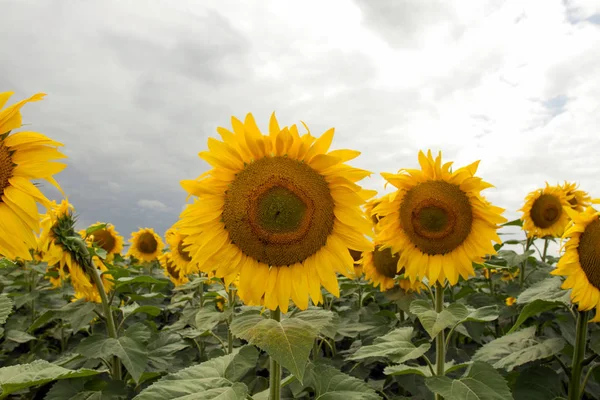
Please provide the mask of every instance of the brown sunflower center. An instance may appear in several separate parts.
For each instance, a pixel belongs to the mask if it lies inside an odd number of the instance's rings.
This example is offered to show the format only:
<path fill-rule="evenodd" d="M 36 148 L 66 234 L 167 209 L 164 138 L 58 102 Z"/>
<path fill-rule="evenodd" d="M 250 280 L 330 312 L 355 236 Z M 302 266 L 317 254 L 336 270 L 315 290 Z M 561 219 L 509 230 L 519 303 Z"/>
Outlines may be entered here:
<path fill-rule="evenodd" d="M 183 237 L 179 242 L 177 247 L 177 251 L 180 256 L 184 261 L 189 262 L 190 262 L 192 258 L 191 257 L 188 251 L 184 249 Z"/>
<path fill-rule="evenodd" d="M 403 229 L 413 245 L 423 252 L 430 255 L 445 254 L 452 251 L 463 243 L 471 231 L 473 216 L 471 205 L 469 199 L 459 186 L 443 181 L 429 181 L 419 184 L 406 192 L 400 207 L 400 221 Z"/>
<path fill-rule="evenodd" d="M 114 249 L 116 244 L 116 240 L 114 236 L 106 229 L 101 229 L 93 232 L 94 239 L 93 239 L 96 244 L 108 253 L 110 253 Z"/>
<path fill-rule="evenodd" d="M 0 197 L 4 192 L 5 188 L 9 187 L 9 180 L 12 176 L 14 168 L 14 165 L 12 161 L 12 157 L 8 147 L 0 140 Z"/>
<path fill-rule="evenodd" d="M 151 254 L 155 253 L 158 247 L 158 243 L 156 239 L 152 233 L 148 232 L 144 232 L 139 235 L 137 242 L 137 247 L 140 252 L 146 254 Z"/>
<path fill-rule="evenodd" d="M 584 232 L 581 235 L 578 250 L 579 258 L 581 267 L 590 282 L 595 288 L 600 289 L 600 220 L 597 218 L 586 227 Z"/>
<path fill-rule="evenodd" d="M 373 253 L 373 260 L 374 266 L 378 273 L 389 278 L 395 278 L 397 271 L 397 265 L 399 258 L 398 253 L 392 254 L 391 249 L 387 248 L 383 250 L 379 250 L 379 246 L 378 245 Z"/>
<path fill-rule="evenodd" d="M 283 266 L 298 263 L 313 255 L 324 246 L 333 228 L 334 218 L 334 202 L 324 177 L 302 162 L 284 157 L 265 157 L 250 164 L 236 176 L 226 193 L 223 214 L 223 221 L 233 243 L 246 255 L 271 266 Z"/>
<path fill-rule="evenodd" d="M 531 208 L 530 215 L 535 226 L 543 229 L 548 228 L 558 221 L 562 213 L 562 206 L 559 198 L 551 194 L 543 194 L 536 200 L 535 200 Z"/>

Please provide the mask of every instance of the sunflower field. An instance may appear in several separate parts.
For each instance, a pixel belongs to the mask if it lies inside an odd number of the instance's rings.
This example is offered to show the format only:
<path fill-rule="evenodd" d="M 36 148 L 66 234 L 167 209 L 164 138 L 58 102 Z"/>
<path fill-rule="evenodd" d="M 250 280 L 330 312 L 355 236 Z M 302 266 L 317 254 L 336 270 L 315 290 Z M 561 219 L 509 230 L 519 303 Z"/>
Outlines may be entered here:
<path fill-rule="evenodd" d="M 60 143 L 22 126 L 21 107 L 44 98 L 42 93 L 9 106 L 10 91 L 0 95 L 0 399 L 135 399 L 139 400 L 196 399 L 305 399 L 338 400 L 370 399 L 523 400 L 600 399 L 600 217 L 593 205 L 600 203 L 574 183 L 543 184 L 524 198 L 521 219 L 507 222 L 502 208 L 488 201 L 483 192 L 493 186 L 477 175 L 479 160 L 457 169 L 432 151 L 418 152 L 419 168 L 380 173 L 393 190 L 383 194 L 360 187 L 360 181 L 374 173 L 349 165 L 361 152 L 331 148 L 334 129 L 313 137 L 306 125 L 281 126 L 273 114 L 263 134 L 250 113 L 242 120 L 232 117 L 231 128 L 219 127 L 199 155 L 211 168 L 195 179 L 180 181 L 190 201 L 163 238 L 148 226 L 124 238 L 110 221 L 98 222 L 82 230 L 76 229 L 76 207 L 65 198 L 51 202 L 39 189 L 41 179 L 61 189 L 54 176 L 66 167 Z M 560 248 L 556 257 L 549 248 Z"/>

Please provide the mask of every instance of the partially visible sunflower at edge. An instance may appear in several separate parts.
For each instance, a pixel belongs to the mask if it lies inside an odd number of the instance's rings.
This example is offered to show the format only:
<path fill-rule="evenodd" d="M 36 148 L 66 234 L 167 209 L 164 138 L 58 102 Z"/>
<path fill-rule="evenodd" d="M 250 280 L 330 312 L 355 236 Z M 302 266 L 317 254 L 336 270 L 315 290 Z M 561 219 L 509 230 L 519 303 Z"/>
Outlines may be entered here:
<path fill-rule="evenodd" d="M 485 255 L 497 253 L 491 242 L 502 243 L 496 231 L 501 223 L 507 220 L 501 215 L 504 210 L 493 205 L 481 195 L 481 191 L 492 186 L 475 175 L 479 161 L 453 171 L 451 169 L 452 162 L 442 163 L 441 151 L 435 159 L 429 150 L 426 156 L 421 150 L 418 156 L 421 169 L 401 169 L 398 174 L 386 173 L 381 174 L 386 180 L 398 189 L 390 198 L 390 202 L 382 202 L 373 209 L 380 217 L 376 242 L 384 247 L 390 247 L 393 253 L 400 252 L 397 264 L 397 272 L 404 268 L 404 274 L 413 282 L 426 278 L 430 284 L 438 283 L 444 285 L 446 278 L 451 285 L 457 284 L 460 275 L 465 279 L 475 275 L 472 262 L 482 262 Z"/>
<path fill-rule="evenodd" d="M 188 278 L 181 269 L 174 261 L 172 252 L 164 252 L 159 258 L 159 262 L 164 271 L 165 275 L 172 281 L 175 286 L 179 286 L 189 282 Z"/>
<path fill-rule="evenodd" d="M 590 195 L 586 192 L 579 189 L 579 185 L 575 183 L 565 181 L 563 185 L 561 185 L 562 190 L 564 191 L 570 206 L 574 210 L 579 212 L 583 212 L 587 207 L 591 205 L 591 199 Z"/>
<path fill-rule="evenodd" d="M 132 256 L 138 259 L 146 262 L 150 262 L 157 259 L 162 253 L 162 249 L 164 248 L 164 244 L 160 236 L 156 234 L 152 228 L 141 228 L 137 231 L 132 233 L 131 240 L 130 238 L 131 245 L 128 250 L 127 256 Z"/>
<path fill-rule="evenodd" d="M 11 259 L 20 258 L 26 260 L 33 260 L 29 250 L 36 247 L 36 236 L 39 232 L 40 227 L 39 223 L 40 219 L 36 202 L 48 207 L 50 202 L 31 181 L 37 179 L 44 179 L 62 191 L 53 176 L 65 168 L 66 164 L 51 161 L 67 157 L 55 149 L 64 145 L 36 132 L 24 131 L 10 134 L 12 130 L 20 128 L 22 124 L 20 109 L 27 103 L 41 100 L 45 95 L 40 93 L 5 108 L 7 101 L 14 92 L 2 92 L 0 96 L 0 254 Z"/>
<path fill-rule="evenodd" d="M 389 247 L 383 249 L 377 244 L 372 251 L 364 252 L 362 258 L 362 264 L 366 279 L 372 283 L 374 287 L 378 287 L 382 292 L 392 288 L 397 283 L 405 291 L 409 292 L 414 291 L 419 292 L 426 287 L 418 280 L 411 282 L 410 279 L 396 278 L 397 272 L 397 267 L 399 256 L 396 252 L 394 255 Z"/>
<path fill-rule="evenodd" d="M 83 256 L 78 250 L 72 239 L 79 236 L 75 229 L 74 207 L 64 198 L 59 205 L 52 200 L 50 208 L 46 214 L 42 216 L 41 226 L 42 230 L 38 242 L 38 250 L 42 256 L 42 260 L 47 262 L 49 272 L 58 272 L 58 278 L 52 276 L 50 280 L 54 286 L 61 285 L 64 280 L 69 279 L 75 291 L 75 299 L 84 298 L 89 301 L 100 302 L 100 295 L 89 274 L 85 269 Z M 92 264 L 102 273 L 108 270 L 99 257 L 93 257 Z M 106 292 L 112 291 L 113 283 L 105 273 L 101 277 Z"/>
<path fill-rule="evenodd" d="M 600 322 L 600 212 L 589 205 L 584 212 L 579 213 L 566 206 L 564 211 L 569 214 L 571 220 L 562 238 L 569 240 L 562 245 L 563 254 L 558 261 L 557 266 L 550 274 L 554 275 L 565 276 L 566 280 L 562 284 L 562 289 L 571 289 L 571 300 L 578 305 L 579 311 L 586 311 L 596 308 L 596 316 L 589 322 Z M 594 200 L 593 203 L 598 204 L 600 200 Z"/>
<path fill-rule="evenodd" d="M 166 231 L 165 236 L 166 241 L 170 249 L 172 261 L 179 269 L 185 275 L 189 275 L 193 273 L 198 273 L 199 271 L 191 262 L 191 257 L 184 242 L 185 236 L 180 233 L 175 227 L 173 227 Z"/>
<path fill-rule="evenodd" d="M 86 237 L 86 230 L 82 230 L 78 233 L 87 240 L 86 241 L 90 247 L 94 244 L 105 251 L 107 254 L 106 259 L 109 263 L 113 260 L 115 255 L 121 253 L 123 249 L 124 239 L 115 229 L 113 225 L 101 222 L 97 222 L 94 224 L 89 226 L 88 229 L 96 227 L 100 225 L 106 225 L 102 228 L 94 230 L 91 234 Z"/>
<path fill-rule="evenodd" d="M 239 274 L 240 278 L 238 295 L 246 303 L 263 304 L 267 309 L 287 312 L 290 298 L 299 309 L 307 309 L 309 296 L 315 305 L 322 302 L 321 285 L 334 295 L 339 297 L 339 288 L 336 271 L 352 279 L 354 275 L 354 261 L 348 250 L 367 251 L 371 246 L 365 235 L 371 235 L 370 222 L 364 217 L 360 207 L 374 192 L 364 190 L 355 183 L 370 175 L 370 172 L 352 167 L 344 163 L 357 157 L 361 153 L 353 150 L 329 150 L 335 132 L 332 128 L 316 139 L 309 132 L 300 135 L 296 125 L 281 128 L 274 114 L 270 120 L 268 135 L 262 135 L 251 113 L 247 115 L 243 122 L 232 116 L 233 131 L 220 127 L 216 128 L 222 140 L 208 138 L 208 150 L 198 155 L 211 165 L 212 169 L 195 180 L 181 181 L 188 194 L 198 198 L 183 211 L 177 226 L 184 235 L 193 262 L 206 272 L 215 269 L 217 277 L 225 277 Z"/>
<path fill-rule="evenodd" d="M 521 219 L 523 222 L 523 228 L 528 238 L 561 237 L 569 221 L 569 217 L 564 208 L 565 207 L 571 207 L 565 192 L 561 186 L 550 186 L 547 182 L 545 188 L 536 190 L 529 193 L 525 199 L 525 203 L 522 208 L 518 210 L 523 212 Z"/>

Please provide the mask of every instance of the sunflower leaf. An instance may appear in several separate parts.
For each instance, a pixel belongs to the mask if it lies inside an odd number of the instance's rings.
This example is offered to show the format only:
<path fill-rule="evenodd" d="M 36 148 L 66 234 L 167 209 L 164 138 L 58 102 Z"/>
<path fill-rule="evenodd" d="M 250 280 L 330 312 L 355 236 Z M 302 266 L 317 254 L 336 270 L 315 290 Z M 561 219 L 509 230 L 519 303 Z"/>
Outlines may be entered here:
<path fill-rule="evenodd" d="M 319 328 L 299 318 L 286 318 L 279 322 L 272 319 L 268 319 L 256 313 L 249 313 L 236 316 L 231 324 L 230 329 L 235 336 L 245 340 L 265 351 L 280 364 L 291 372 L 299 381 L 303 382 L 304 373 L 313 342 L 319 333 Z"/>
<path fill-rule="evenodd" d="M 307 380 L 306 385 L 315 390 L 315 399 L 324 400 L 378 400 L 382 398 L 363 381 L 346 374 L 331 366 L 319 364 L 317 365 L 311 365 L 307 372 Z"/>
<path fill-rule="evenodd" d="M 318 333 L 333 339 L 336 335 L 337 325 L 339 321 L 338 315 L 330 311 L 314 307 L 297 313 L 293 315 L 293 318 L 297 318 L 309 323 L 318 329 Z"/>
<path fill-rule="evenodd" d="M 384 369 L 384 373 L 387 375 L 395 375 L 393 376 L 406 375 L 410 374 L 419 375 L 425 377 L 431 377 L 432 375 L 431 371 L 428 366 L 423 366 L 419 365 L 415 366 L 411 366 L 403 364 L 389 366 Z"/>
<path fill-rule="evenodd" d="M 481 361 L 490 363 L 495 368 L 504 368 L 509 372 L 516 367 L 537 360 L 552 356 L 562 350 L 566 343 L 563 338 L 554 338 L 544 339 L 535 336 L 536 327 L 532 326 L 516 332 L 503 336 L 488 343 L 477 350 L 473 356 L 473 361 Z"/>
<path fill-rule="evenodd" d="M 513 389 L 514 396 L 518 399 L 537 400 L 542 400 L 553 399 L 565 395 L 561 382 L 560 376 L 551 368 L 544 366 L 534 366 L 519 372 L 515 383 Z"/>
<path fill-rule="evenodd" d="M 375 339 L 374 344 L 360 347 L 348 360 L 360 360 L 372 357 L 385 357 L 396 363 L 402 363 L 420 357 L 428 351 L 430 347 L 429 343 L 423 344 L 417 347 L 410 341 L 413 334 L 413 327 L 404 327 L 395 329 L 382 337 Z"/>
<path fill-rule="evenodd" d="M 205 306 L 198 311 L 195 318 L 195 326 L 198 331 L 202 333 L 206 332 L 211 331 L 221 322 L 226 320 L 232 312 L 232 310 L 228 309 L 223 312 L 218 311 L 214 306 L 208 307 Z"/>
<path fill-rule="evenodd" d="M 524 323 L 527 319 L 540 313 L 546 311 L 565 305 L 560 302 L 550 302 L 543 300 L 538 299 L 530 303 L 526 304 L 519 315 L 518 319 L 513 326 L 508 332 L 509 334 L 513 332 Z"/>
<path fill-rule="evenodd" d="M 134 400 L 155 400 L 192 398 L 202 400 L 216 399 L 223 400 L 243 400 L 247 398 L 248 392 L 246 385 L 235 381 L 254 368 L 258 358 L 258 352 L 253 348 L 247 346 L 234 350 L 235 353 L 212 359 L 201 364 L 186 368 L 175 373 L 167 375 L 141 392 Z"/>
<path fill-rule="evenodd" d="M 499 250 L 498 253 L 498 257 L 505 260 L 507 263 L 507 267 L 511 267 L 519 266 L 530 257 L 532 255 L 536 252 L 533 250 L 529 250 L 522 254 L 519 254 L 512 250 Z"/>
<path fill-rule="evenodd" d="M 1 294 L 3 295 L 0 295 L 0 325 L 5 323 L 10 314 L 11 314 L 14 302 L 13 303 L 12 299 L 5 294 Z"/>
<path fill-rule="evenodd" d="M 537 282 L 522 292 L 517 298 L 517 304 L 527 304 L 537 300 L 542 300 L 550 302 L 560 302 L 570 307 L 570 290 L 561 289 L 562 279 L 559 277 L 550 277 L 538 282 Z"/>
<path fill-rule="evenodd" d="M 462 400 L 466 399 L 477 400 L 505 400 L 514 399 L 507 384 L 503 377 L 493 368 L 488 364 L 481 362 L 474 362 L 462 377 L 454 380 L 444 376 L 435 376 L 426 378 L 425 382 L 427 387 L 435 393 L 440 395 L 447 400 Z"/>
<path fill-rule="evenodd" d="M 470 313 L 466 306 L 456 303 L 452 303 L 440 313 L 436 312 L 429 301 L 421 300 L 414 300 L 410 306 L 410 312 L 416 315 L 424 328 L 433 339 L 438 333 L 447 328 L 453 326 L 466 319 Z"/>

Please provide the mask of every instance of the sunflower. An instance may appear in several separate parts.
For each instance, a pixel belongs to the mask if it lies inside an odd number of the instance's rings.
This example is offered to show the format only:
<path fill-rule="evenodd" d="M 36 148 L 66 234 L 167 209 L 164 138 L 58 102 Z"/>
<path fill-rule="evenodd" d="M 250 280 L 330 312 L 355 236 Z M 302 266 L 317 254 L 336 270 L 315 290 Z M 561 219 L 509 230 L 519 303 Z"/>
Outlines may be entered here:
<path fill-rule="evenodd" d="M 491 241 L 502 242 L 496 231 L 499 224 L 507 220 L 500 215 L 504 210 L 489 203 L 479 192 L 492 186 L 475 176 L 479 161 L 452 172 L 450 162 L 442 164 L 441 152 L 434 160 L 430 150 L 426 156 L 421 150 L 418 158 L 422 170 L 408 169 L 401 170 L 398 174 L 382 173 L 383 177 L 398 189 L 387 201 L 382 202 L 373 209 L 380 217 L 377 240 L 383 247 L 391 247 L 392 253 L 401 252 L 397 264 L 397 271 L 405 268 L 404 274 L 413 282 L 427 278 L 430 283 L 438 282 L 443 285 L 447 278 L 452 286 L 457 283 L 459 275 L 465 279 L 475 274 L 471 262 L 482 262 L 485 255 L 496 253 Z"/>
<path fill-rule="evenodd" d="M 507 282 L 514 280 L 518 276 L 520 272 L 519 269 L 517 269 L 513 272 L 512 272 L 509 270 L 504 270 L 502 274 L 501 279 L 502 281 Z"/>
<path fill-rule="evenodd" d="M 188 277 L 184 274 L 182 272 L 179 266 L 174 263 L 173 258 L 173 252 L 167 252 L 160 255 L 159 260 L 160 264 L 164 270 L 165 275 L 172 281 L 175 286 L 179 286 L 189 282 Z"/>
<path fill-rule="evenodd" d="M 511 306 L 515 304 L 517 300 L 515 297 L 507 297 L 505 300 L 505 304 L 510 307 Z"/>
<path fill-rule="evenodd" d="M 97 303 L 101 303 L 101 296 L 90 275 L 81 268 L 76 270 L 71 275 L 71 280 L 75 290 L 74 299 L 86 299 L 84 300 Z M 113 289 L 114 285 L 113 281 L 108 278 L 110 275 L 105 273 L 108 269 L 100 258 L 96 256 L 92 256 L 92 261 L 95 267 L 99 270 L 104 288 L 107 294 Z"/>
<path fill-rule="evenodd" d="M 156 234 L 152 228 L 141 228 L 136 232 L 132 233 L 132 236 L 130 240 L 131 245 L 127 253 L 128 256 L 132 256 L 143 261 L 150 262 L 156 259 L 161 255 L 164 244 L 161 238 Z"/>
<path fill-rule="evenodd" d="M 362 253 L 362 264 L 366 279 L 372 283 L 374 287 L 379 287 L 382 292 L 392 288 L 396 284 L 397 266 L 399 254 L 392 254 L 390 247 L 382 249 L 380 245 L 376 245 L 374 250 Z M 419 280 L 412 283 L 407 279 L 398 279 L 401 288 L 406 291 L 420 291 L 424 286 Z"/>
<path fill-rule="evenodd" d="M 591 198 L 587 192 L 578 189 L 579 185 L 575 183 L 570 183 L 565 181 L 561 188 L 565 193 L 569 203 L 572 209 L 582 213 L 591 203 Z"/>
<path fill-rule="evenodd" d="M 248 113 L 244 122 L 232 117 L 233 132 L 221 127 L 217 129 L 223 140 L 208 138 L 209 151 L 202 152 L 198 155 L 214 167 L 196 180 L 181 181 L 185 191 L 199 198 L 182 212 L 178 225 L 193 261 L 203 271 L 215 269 L 218 277 L 240 274 L 239 296 L 246 302 L 262 303 L 268 309 L 287 312 L 290 298 L 301 309 L 308 308 L 308 296 L 316 304 L 322 302 L 321 285 L 334 295 L 340 296 L 336 271 L 352 279 L 354 262 L 348 250 L 367 251 L 371 246 L 365 235 L 371 235 L 371 227 L 360 208 L 366 199 L 374 195 L 374 191 L 364 191 L 355 183 L 371 173 L 343 164 L 361 154 L 352 150 L 328 151 L 335 132 L 332 128 L 316 139 L 308 132 L 301 136 L 296 126 L 280 128 L 275 116 L 270 117 L 269 135 L 263 135 L 258 128 L 252 115 Z"/>
<path fill-rule="evenodd" d="M 186 249 L 187 247 L 184 243 L 185 236 L 180 233 L 176 228 L 170 228 L 165 234 L 166 241 L 170 248 L 172 261 L 184 275 L 187 275 L 198 272 L 197 268 L 193 268 L 193 264 L 191 262 L 191 257 L 189 253 Z"/>
<path fill-rule="evenodd" d="M 565 192 L 560 186 L 551 186 L 546 183 L 546 187 L 529 193 L 525 199 L 525 205 L 517 211 L 523 211 L 523 215 L 521 219 L 523 222 L 523 230 L 525 230 L 528 238 L 538 237 L 541 238 L 548 236 L 555 237 L 561 237 L 569 220 L 568 214 L 564 211 L 564 207 L 571 207 Z"/>
<path fill-rule="evenodd" d="M 50 161 L 67 157 L 56 149 L 61 143 L 53 141 L 39 133 L 26 131 L 10 134 L 11 130 L 21 127 L 22 122 L 20 110 L 27 102 L 40 101 L 45 94 L 37 94 L 6 108 L 3 108 L 13 92 L 0 93 L 0 254 L 12 259 L 21 258 L 27 260 L 33 260 L 29 249 L 36 247 L 36 238 L 34 234 L 39 232 L 40 227 L 39 223 L 40 217 L 36 203 L 40 203 L 47 207 L 51 203 L 30 180 L 43 179 L 49 182 L 61 190 L 53 175 L 63 170 L 67 165 Z"/>
<path fill-rule="evenodd" d="M 354 277 L 355 279 L 359 279 L 363 274 L 363 269 L 361 263 L 362 256 L 362 252 L 357 251 L 352 249 L 349 249 L 350 255 L 352 256 L 354 263 Z"/>
<path fill-rule="evenodd" d="M 115 254 L 119 254 L 123 251 L 124 238 L 117 232 L 112 224 L 108 224 L 101 222 L 97 222 L 89 227 L 88 229 L 101 225 L 105 225 L 105 227 L 94 230 L 87 238 L 88 245 L 90 246 L 94 243 L 99 247 L 106 251 L 107 255 L 105 259 L 109 262 L 113 260 Z M 84 230 L 79 232 L 82 237 L 86 237 L 86 231 Z"/>
<path fill-rule="evenodd" d="M 590 322 L 600 322 L 600 212 L 589 206 L 584 212 L 578 213 L 566 206 L 566 211 L 572 220 L 564 233 L 563 238 L 569 238 L 563 246 L 564 253 L 560 258 L 555 269 L 551 271 L 551 275 L 558 275 L 567 277 L 562 285 L 562 289 L 571 289 L 571 300 L 578 305 L 579 310 L 586 311 L 596 307 L 596 315 Z"/>

